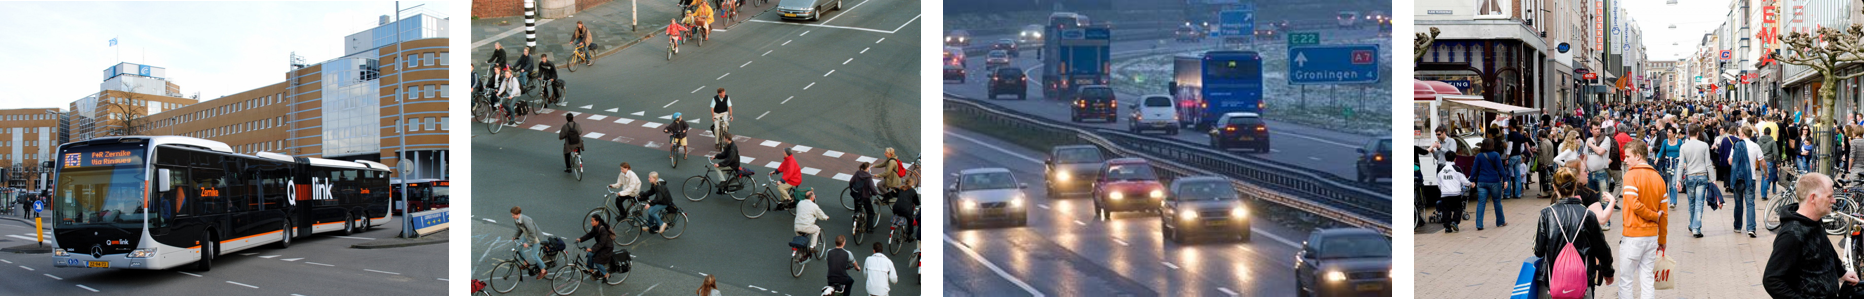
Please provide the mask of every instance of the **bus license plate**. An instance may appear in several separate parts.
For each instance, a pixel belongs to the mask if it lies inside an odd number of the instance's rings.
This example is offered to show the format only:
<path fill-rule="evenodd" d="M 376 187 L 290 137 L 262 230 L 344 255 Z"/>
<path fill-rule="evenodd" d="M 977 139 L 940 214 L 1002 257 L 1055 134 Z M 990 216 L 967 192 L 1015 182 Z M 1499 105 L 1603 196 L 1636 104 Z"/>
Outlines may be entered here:
<path fill-rule="evenodd" d="M 109 261 L 88 261 L 88 267 L 93 268 L 109 268 Z"/>

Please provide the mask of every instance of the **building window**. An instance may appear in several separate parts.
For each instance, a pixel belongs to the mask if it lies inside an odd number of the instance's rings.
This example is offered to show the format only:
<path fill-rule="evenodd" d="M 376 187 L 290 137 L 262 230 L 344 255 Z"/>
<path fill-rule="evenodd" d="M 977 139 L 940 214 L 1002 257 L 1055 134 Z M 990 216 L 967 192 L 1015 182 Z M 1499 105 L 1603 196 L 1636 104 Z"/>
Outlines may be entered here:
<path fill-rule="evenodd" d="M 425 92 L 424 97 L 428 98 L 432 98 L 434 97 L 434 93 L 436 89 L 434 85 L 426 85 L 424 91 L 425 89 Z"/>
<path fill-rule="evenodd" d="M 413 118 L 409 120 L 407 128 L 408 132 L 417 132 L 421 130 L 421 118 Z"/>
<path fill-rule="evenodd" d="M 440 117 L 439 121 L 440 123 L 440 128 L 442 131 L 446 131 L 450 130 L 450 126 L 449 117 Z"/>
<path fill-rule="evenodd" d="M 419 55 L 414 55 L 412 54 L 407 56 L 407 66 L 410 67 L 417 67 L 419 62 L 418 63 L 417 56 Z"/>
<path fill-rule="evenodd" d="M 441 99 L 442 98 L 450 98 L 449 84 L 442 84 L 439 90 Z"/>
<path fill-rule="evenodd" d="M 428 131 L 434 130 L 435 120 L 433 117 L 426 117 L 423 125 L 425 130 L 430 130 Z"/>
<path fill-rule="evenodd" d="M 423 61 L 430 61 L 425 64 L 427 65 L 439 65 L 438 61 L 433 60 L 435 59 L 434 53 L 427 53 L 423 54 Z"/>
<path fill-rule="evenodd" d="M 449 65 L 449 53 L 440 53 L 439 59 L 438 62 L 439 65 L 444 66 Z"/>

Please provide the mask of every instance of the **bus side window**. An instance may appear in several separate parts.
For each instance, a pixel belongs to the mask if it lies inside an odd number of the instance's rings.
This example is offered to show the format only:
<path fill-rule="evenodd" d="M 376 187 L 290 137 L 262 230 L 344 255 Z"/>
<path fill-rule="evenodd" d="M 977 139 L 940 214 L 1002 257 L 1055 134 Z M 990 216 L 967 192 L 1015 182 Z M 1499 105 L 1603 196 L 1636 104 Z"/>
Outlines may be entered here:
<path fill-rule="evenodd" d="M 199 199 L 189 186 L 190 181 L 190 173 L 188 168 L 163 165 L 158 167 L 170 170 L 170 191 L 162 193 L 158 196 L 162 200 L 160 209 L 163 218 L 167 219 L 177 216 L 185 216 L 192 215 L 192 208 Z"/>
<path fill-rule="evenodd" d="M 219 169 L 205 168 L 193 168 L 194 191 L 198 193 L 200 213 L 209 215 L 227 212 L 226 201 L 222 193 L 224 189 L 225 172 Z"/>

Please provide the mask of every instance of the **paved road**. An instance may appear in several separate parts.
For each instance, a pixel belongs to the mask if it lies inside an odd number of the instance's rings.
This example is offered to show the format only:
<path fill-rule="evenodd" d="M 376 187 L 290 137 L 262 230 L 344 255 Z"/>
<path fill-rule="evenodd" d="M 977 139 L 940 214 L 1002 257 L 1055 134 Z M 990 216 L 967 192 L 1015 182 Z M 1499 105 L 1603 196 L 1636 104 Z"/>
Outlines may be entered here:
<path fill-rule="evenodd" d="M 947 168 L 953 171 L 982 167 L 1005 167 L 1029 187 L 1030 218 L 1026 227 L 1000 227 L 958 230 L 947 224 L 943 258 L 947 279 L 944 286 L 947 296 L 1240 296 L 1294 296 L 1293 259 L 1300 240 L 1308 234 L 1268 221 L 1254 222 L 1252 243 L 1202 242 L 1185 245 L 1163 242 L 1156 215 L 1141 213 L 1115 213 L 1110 221 L 1095 220 L 1089 198 L 1043 198 L 1042 151 L 1016 147 L 1004 141 L 946 126 Z"/>

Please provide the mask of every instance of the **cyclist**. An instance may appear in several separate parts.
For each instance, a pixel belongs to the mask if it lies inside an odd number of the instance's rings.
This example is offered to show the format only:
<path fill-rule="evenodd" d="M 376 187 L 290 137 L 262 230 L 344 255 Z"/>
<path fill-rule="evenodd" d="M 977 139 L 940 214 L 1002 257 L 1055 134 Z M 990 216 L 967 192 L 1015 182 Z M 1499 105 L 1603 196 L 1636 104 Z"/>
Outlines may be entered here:
<path fill-rule="evenodd" d="M 669 146 L 674 147 L 683 147 L 687 146 L 686 133 L 689 128 L 683 119 L 681 113 L 676 112 L 672 116 L 672 122 L 663 128 L 663 132 L 670 134 Z M 671 150 L 668 155 L 672 156 Z"/>
<path fill-rule="evenodd" d="M 575 122 L 574 112 L 565 113 L 566 119 L 566 124 L 557 131 L 559 140 L 564 140 L 563 154 L 565 166 L 564 172 L 571 172 L 575 166 L 572 158 L 572 154 L 583 150 L 582 132 L 578 123 Z M 624 163 L 624 170 L 626 168 Z"/>
<path fill-rule="evenodd" d="M 821 228 L 814 223 L 820 220 L 828 220 L 830 219 L 819 207 L 815 202 L 816 198 L 815 194 L 810 187 L 804 187 L 799 190 L 804 196 L 805 200 L 798 200 L 798 208 L 794 224 L 794 231 L 800 234 L 808 234 L 809 251 L 804 254 L 812 253 Z"/>
<path fill-rule="evenodd" d="M 782 202 L 777 206 L 780 211 L 789 203 L 794 200 L 789 193 L 793 187 L 801 184 L 800 169 L 793 155 L 795 150 L 792 148 L 784 148 L 785 155 L 779 167 L 770 174 L 776 174 L 781 176 L 777 183 L 778 192 L 781 196 Z"/>
<path fill-rule="evenodd" d="M 609 188 L 617 188 L 622 190 L 616 193 L 615 202 L 615 206 L 622 209 L 628 208 L 627 202 L 636 199 L 639 192 L 641 184 L 636 174 L 631 171 L 631 165 L 625 162 L 620 164 L 620 171 L 617 183 L 608 185 Z"/>
<path fill-rule="evenodd" d="M 713 10 L 710 5 L 703 3 L 698 3 L 694 11 L 693 17 L 695 26 L 694 30 L 700 30 L 705 33 L 700 35 L 704 40 L 709 41 L 709 31 L 711 28 L 711 22 L 713 14 Z"/>
<path fill-rule="evenodd" d="M 544 84 L 546 93 L 546 97 L 552 97 L 561 94 L 557 83 L 558 78 L 555 65 L 549 60 L 547 52 L 539 55 L 540 60 L 537 66 L 537 73 Z M 566 105 L 568 100 L 560 97 L 556 99 L 558 105 Z"/>
<path fill-rule="evenodd" d="M 916 240 L 915 226 L 913 224 L 913 219 L 919 215 L 914 214 L 914 209 L 920 206 L 920 198 L 918 190 L 909 187 L 898 190 L 898 196 L 892 207 L 892 224 L 901 228 L 901 233 L 910 240 Z"/>
<path fill-rule="evenodd" d="M 573 34 L 573 39 L 576 49 L 583 52 L 586 58 L 593 58 L 593 53 L 589 52 L 588 46 L 593 43 L 593 34 L 584 25 L 582 21 L 577 21 L 577 28 Z M 592 59 L 586 59 L 585 64 L 592 66 Z"/>
<path fill-rule="evenodd" d="M 733 105 L 724 88 L 721 87 L 717 89 L 717 94 L 712 100 L 712 118 L 714 125 L 715 145 L 722 145 L 724 142 L 716 139 L 729 139 L 724 137 L 728 129 L 730 121 L 734 115 Z"/>
<path fill-rule="evenodd" d="M 539 254 L 542 244 L 543 233 L 534 222 L 532 218 L 522 214 L 522 208 L 513 205 L 510 212 L 517 228 L 517 233 L 511 238 L 519 243 L 521 257 L 538 269 L 538 279 L 543 279 L 547 273 L 547 268 Z"/>
<path fill-rule="evenodd" d="M 873 242 L 873 254 L 866 258 L 866 261 L 869 266 L 865 272 L 866 276 L 866 289 L 871 296 L 886 296 L 890 289 L 890 284 L 898 282 L 898 274 L 890 259 L 882 254 L 883 250 L 883 243 L 879 242 Z"/>
<path fill-rule="evenodd" d="M 829 268 L 826 279 L 829 285 L 835 289 L 834 294 L 844 296 L 851 290 L 854 280 L 846 271 L 850 269 L 861 271 L 860 265 L 854 258 L 852 252 L 845 249 L 847 235 L 838 235 L 835 239 L 835 248 L 831 249 L 824 254 Z"/>
<path fill-rule="evenodd" d="M 896 156 L 895 149 L 890 147 L 885 149 L 885 154 L 886 160 L 881 162 L 877 167 L 883 170 L 878 176 L 882 179 L 883 197 L 890 199 L 896 199 L 900 190 L 905 188 L 905 183 L 906 169 L 901 161 Z"/>
<path fill-rule="evenodd" d="M 595 241 L 593 247 L 586 249 L 587 268 L 592 270 L 606 282 L 609 276 L 606 266 L 610 263 L 613 256 L 613 245 L 614 233 L 600 215 L 592 215 L 589 219 L 592 229 L 584 235 L 575 240 L 579 243 L 589 239 Z"/>
<path fill-rule="evenodd" d="M 854 172 L 853 176 L 849 181 L 852 196 L 859 200 L 855 200 L 856 210 L 868 220 L 868 228 L 873 228 L 877 223 L 875 219 L 877 215 L 873 207 L 873 203 L 871 199 L 878 194 L 873 181 L 871 162 L 861 162 L 859 168 Z"/>
<path fill-rule="evenodd" d="M 514 114 L 516 109 L 512 106 L 516 99 L 522 92 L 516 77 L 511 69 L 507 67 L 502 69 L 503 82 L 500 85 L 500 94 L 502 99 L 501 104 L 506 107 L 507 121 L 507 126 L 516 126 Z"/>
<path fill-rule="evenodd" d="M 650 172 L 649 179 L 651 185 L 643 196 L 648 198 L 646 203 L 649 220 L 648 226 L 655 228 L 652 231 L 645 227 L 642 229 L 657 234 L 665 230 L 665 224 L 661 218 L 661 211 L 665 209 L 673 204 L 672 198 L 673 194 L 666 189 L 665 181 L 660 180 L 657 172 Z"/>
<path fill-rule="evenodd" d="M 518 75 L 519 79 L 521 83 L 528 84 L 530 79 L 536 74 L 531 71 L 534 67 L 530 53 L 532 47 L 523 47 L 521 56 L 520 57 L 513 66 Z"/>
<path fill-rule="evenodd" d="M 677 47 L 682 38 L 681 34 L 687 29 L 679 23 L 677 19 L 671 19 L 666 31 L 667 37 L 668 35 L 670 45 L 674 48 L 674 52 L 677 53 L 678 49 Z"/>
<path fill-rule="evenodd" d="M 494 69 L 496 69 L 504 66 L 507 60 L 506 57 L 506 53 L 502 47 L 502 42 L 495 42 L 495 49 L 488 59 L 487 62 L 491 64 Z"/>
<path fill-rule="evenodd" d="M 733 181 L 739 175 L 740 163 L 740 159 L 737 146 L 728 138 L 724 138 L 724 149 L 712 158 L 719 161 L 713 164 L 715 173 L 719 177 L 717 194 L 725 194 L 727 182 Z M 727 176 L 726 170 L 730 170 L 730 176 Z"/>

